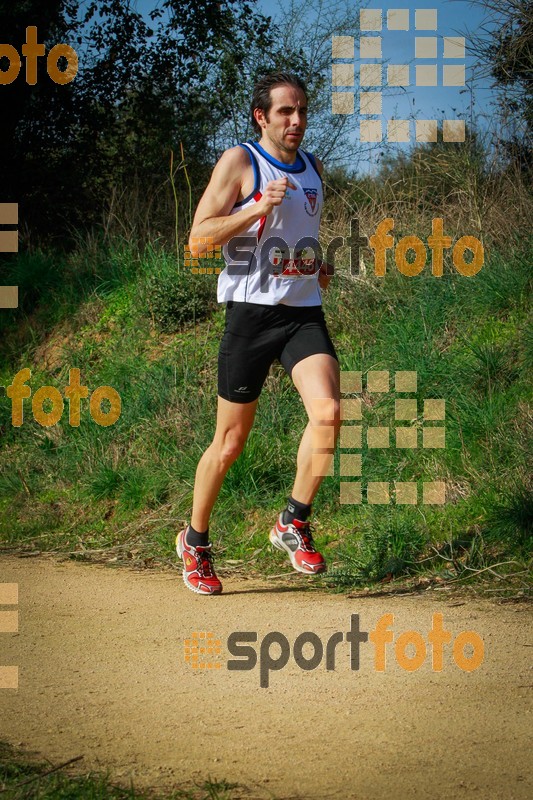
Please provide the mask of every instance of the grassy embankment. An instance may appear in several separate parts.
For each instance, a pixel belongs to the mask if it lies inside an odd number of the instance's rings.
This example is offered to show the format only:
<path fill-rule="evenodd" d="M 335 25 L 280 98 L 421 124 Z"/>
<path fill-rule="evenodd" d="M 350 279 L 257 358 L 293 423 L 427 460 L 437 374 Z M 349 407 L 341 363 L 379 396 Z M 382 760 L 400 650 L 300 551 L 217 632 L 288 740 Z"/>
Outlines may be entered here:
<path fill-rule="evenodd" d="M 8 385 L 19 368 L 30 367 L 32 396 L 40 386 L 66 387 L 70 368 L 77 367 L 90 392 L 102 385 L 114 386 L 122 398 L 122 413 L 115 425 L 105 428 L 94 423 L 84 400 L 79 428 L 69 426 L 67 402 L 61 421 L 47 429 L 33 419 L 30 400 L 25 400 L 24 424 L 17 429 L 11 425 L 11 401 L 0 397 L 1 466 L 0 481 L 0 521 L 3 546 L 72 551 L 117 548 L 108 557 L 174 563 L 174 533 L 189 519 L 195 468 L 215 429 L 217 348 L 224 324 L 224 310 L 214 302 L 215 276 L 191 276 L 177 265 L 175 256 L 152 245 L 140 253 L 127 243 L 100 245 L 93 241 L 64 256 L 37 251 L 16 257 L 5 282 L 19 284 L 23 307 L 16 312 L 2 311 L 0 384 Z M 333 568 L 326 582 L 344 587 L 420 569 L 443 578 L 467 578 L 490 564 L 508 562 L 496 570 L 501 574 L 523 572 L 531 544 L 531 505 L 527 454 L 530 449 L 532 341 L 528 318 L 533 247 L 523 240 L 512 249 L 489 249 L 482 271 L 472 278 L 460 276 L 448 262 L 443 278 L 433 277 L 428 266 L 418 277 L 401 276 L 390 259 L 386 277 L 352 276 L 341 266 L 324 295 L 324 307 L 343 370 L 388 370 L 392 377 L 399 370 L 416 370 L 418 404 L 418 420 L 399 424 L 423 427 L 423 398 L 446 399 L 446 447 L 424 450 L 419 430 L 417 449 L 395 449 L 393 431 L 389 449 L 368 449 L 363 437 L 363 481 L 447 481 L 446 505 L 344 505 L 339 502 L 339 449 L 335 456 L 335 476 L 325 478 L 314 505 L 318 541 Z M 269 375 L 246 448 L 227 476 L 210 524 L 219 564 L 235 568 L 241 560 L 267 574 L 288 568 L 281 554 L 273 554 L 265 535 L 291 489 L 299 436 L 305 425 L 302 402 L 278 364 Z M 363 393 L 363 425 L 394 427 L 394 391 L 382 395 Z"/>

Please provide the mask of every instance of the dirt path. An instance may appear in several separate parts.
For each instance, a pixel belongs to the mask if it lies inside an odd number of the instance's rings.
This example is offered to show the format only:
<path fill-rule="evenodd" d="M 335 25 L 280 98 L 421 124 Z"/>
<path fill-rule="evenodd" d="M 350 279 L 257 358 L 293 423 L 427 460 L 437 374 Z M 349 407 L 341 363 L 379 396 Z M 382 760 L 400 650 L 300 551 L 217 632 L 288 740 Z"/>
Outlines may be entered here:
<path fill-rule="evenodd" d="M 485 600 L 446 598 L 443 592 L 414 597 L 348 599 L 306 590 L 308 579 L 301 575 L 279 584 L 224 579 L 225 593 L 217 598 L 201 598 L 186 590 L 177 572 L 151 572 L 83 565 L 49 558 L 4 557 L 0 558 L 0 582 L 19 583 L 19 632 L 0 635 L 0 665 L 19 665 L 19 689 L 0 689 L 0 738 L 36 750 L 56 764 L 83 753 L 82 769 L 110 767 L 114 778 L 160 787 L 212 777 L 245 785 L 248 798 L 280 798 L 384 800 L 390 798 L 511 798 L 517 800 L 533 796 L 531 777 L 531 608 L 524 605 L 495 605 Z M 384 613 L 393 613 L 394 642 L 402 631 L 419 630 L 427 644 L 427 659 L 417 671 L 406 671 L 396 661 L 394 643 L 386 646 L 386 671 L 374 670 L 374 644 L 362 643 L 359 671 L 350 669 L 350 645 L 344 640 L 337 646 L 335 671 L 326 671 L 325 660 L 312 671 L 303 671 L 293 659 L 292 646 L 298 634 L 313 630 L 325 644 L 333 632 L 350 630 L 351 614 L 360 614 L 361 631 L 371 631 Z M 283 670 L 270 673 L 268 688 L 260 688 L 260 669 L 229 671 L 227 640 L 232 631 L 257 631 L 257 653 L 266 634 L 281 631 L 290 643 L 291 657 Z M 455 664 L 451 645 L 445 646 L 442 672 L 433 672 L 428 634 L 434 612 L 440 612 L 454 638 L 463 630 L 475 630 L 484 641 L 484 661 L 475 671 L 465 672 Z M 220 669 L 194 669 L 184 659 L 184 640 L 206 630 L 221 640 Z M 277 658 L 280 648 L 272 644 L 270 653 Z M 302 653 L 309 659 L 313 653 L 309 644 Z"/>

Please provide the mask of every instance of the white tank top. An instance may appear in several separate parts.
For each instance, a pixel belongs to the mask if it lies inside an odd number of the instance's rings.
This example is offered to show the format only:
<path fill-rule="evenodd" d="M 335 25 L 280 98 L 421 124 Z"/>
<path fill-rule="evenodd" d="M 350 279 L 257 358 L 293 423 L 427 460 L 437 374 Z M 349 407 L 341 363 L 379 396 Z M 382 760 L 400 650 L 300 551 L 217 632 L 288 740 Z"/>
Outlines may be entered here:
<path fill-rule="evenodd" d="M 288 188 L 281 205 L 275 207 L 270 214 L 259 219 L 221 248 L 227 265 L 218 276 L 217 302 L 242 301 L 266 305 L 319 306 L 322 302 L 318 278 L 318 266 L 315 261 L 316 250 L 303 240 L 307 237 L 318 243 L 320 219 L 323 202 L 322 181 L 312 156 L 299 149 L 294 164 L 288 165 L 278 161 L 254 141 L 238 145 L 245 148 L 249 154 L 254 173 L 254 188 L 248 196 L 234 206 L 230 214 L 237 213 L 260 200 L 265 186 L 269 181 L 287 176 L 297 189 Z M 283 242 L 267 241 L 273 237 L 281 238 Z"/>

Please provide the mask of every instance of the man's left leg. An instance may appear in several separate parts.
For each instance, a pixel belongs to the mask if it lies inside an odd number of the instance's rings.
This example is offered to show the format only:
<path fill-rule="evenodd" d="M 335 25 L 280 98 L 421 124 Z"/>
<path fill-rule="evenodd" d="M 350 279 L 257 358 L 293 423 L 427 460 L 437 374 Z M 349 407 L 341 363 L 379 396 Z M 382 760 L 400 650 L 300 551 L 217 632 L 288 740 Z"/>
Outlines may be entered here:
<path fill-rule="evenodd" d="M 270 534 L 270 541 L 276 547 L 287 552 L 294 568 L 302 573 L 313 574 L 326 571 L 326 564 L 321 554 L 316 551 L 307 517 L 313 500 L 326 472 L 324 468 L 332 460 L 336 440 L 340 429 L 340 371 L 338 361 L 329 354 L 320 353 L 308 356 L 296 363 L 291 372 L 291 377 L 303 401 L 309 420 L 300 443 L 297 459 L 297 473 L 287 511 L 295 510 L 287 520 L 282 512 Z"/>
<path fill-rule="evenodd" d="M 303 401 L 309 420 L 301 440 L 297 457 L 297 470 L 292 497 L 301 503 L 311 504 L 323 479 L 323 475 L 312 474 L 321 471 L 320 464 L 325 465 L 328 460 L 327 454 L 333 454 L 340 427 L 340 370 L 338 361 L 330 355 L 319 353 L 301 360 L 293 368 L 291 377 Z M 326 445 L 329 435 L 332 440 L 331 446 L 316 447 L 322 440 Z M 319 459 L 315 459 L 315 469 L 313 469 L 313 453 L 324 455 Z M 312 430 L 325 427 L 331 431 L 330 435 L 325 431 Z"/>

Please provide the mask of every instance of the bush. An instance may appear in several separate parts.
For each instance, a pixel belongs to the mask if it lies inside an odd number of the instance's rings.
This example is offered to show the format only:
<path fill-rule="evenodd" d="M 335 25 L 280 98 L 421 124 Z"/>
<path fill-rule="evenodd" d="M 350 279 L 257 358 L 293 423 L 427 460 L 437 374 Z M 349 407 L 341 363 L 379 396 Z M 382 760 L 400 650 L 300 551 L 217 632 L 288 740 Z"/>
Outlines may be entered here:
<path fill-rule="evenodd" d="M 187 270 L 181 270 L 170 273 L 161 273 L 150 278 L 148 282 L 148 303 L 153 320 L 162 331 L 171 333 L 177 331 L 184 325 L 191 322 L 196 322 L 207 317 L 217 307 L 216 294 L 216 275 L 193 275 Z"/>
<path fill-rule="evenodd" d="M 501 495 L 490 505 L 485 522 L 484 535 L 487 540 L 493 542 L 505 542 L 512 549 L 518 547 L 530 553 L 533 543 L 533 493 L 528 485 L 517 483 L 508 488 L 507 493 Z"/>
<path fill-rule="evenodd" d="M 339 552 L 342 562 L 340 567 L 330 571 L 328 578 L 333 586 L 342 587 L 356 586 L 362 583 L 380 581 L 389 576 L 407 575 L 416 567 L 416 562 L 426 545 L 426 536 L 420 528 L 413 515 L 406 511 L 393 513 L 390 507 L 385 515 L 379 515 L 370 511 L 360 520 L 361 532 L 355 544 L 346 544 Z"/>

